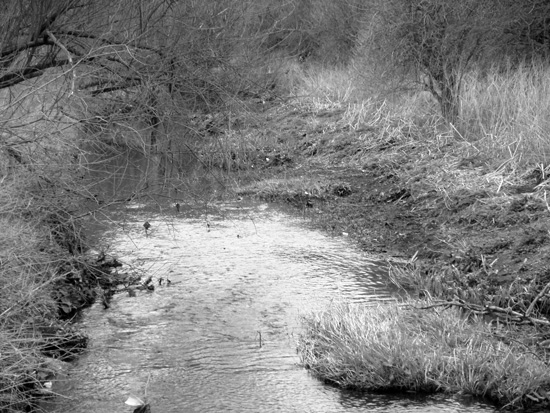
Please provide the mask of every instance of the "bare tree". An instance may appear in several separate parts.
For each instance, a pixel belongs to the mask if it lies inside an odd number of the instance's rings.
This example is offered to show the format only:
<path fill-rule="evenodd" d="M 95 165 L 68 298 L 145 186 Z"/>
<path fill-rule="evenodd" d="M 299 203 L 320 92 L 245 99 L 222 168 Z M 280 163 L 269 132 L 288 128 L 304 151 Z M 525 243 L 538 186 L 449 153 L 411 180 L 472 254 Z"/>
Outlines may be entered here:
<path fill-rule="evenodd" d="M 375 25 L 368 40 L 372 42 L 370 52 L 387 62 L 389 67 L 410 72 L 418 72 L 425 86 L 439 102 L 442 114 L 447 121 L 454 123 L 458 122 L 460 105 L 459 101 L 462 78 L 465 73 L 495 35 L 500 27 L 494 24 L 494 10 L 491 6 L 492 1 L 462 0 L 395 0 L 381 1 L 375 0 L 370 3 L 370 24 Z"/>

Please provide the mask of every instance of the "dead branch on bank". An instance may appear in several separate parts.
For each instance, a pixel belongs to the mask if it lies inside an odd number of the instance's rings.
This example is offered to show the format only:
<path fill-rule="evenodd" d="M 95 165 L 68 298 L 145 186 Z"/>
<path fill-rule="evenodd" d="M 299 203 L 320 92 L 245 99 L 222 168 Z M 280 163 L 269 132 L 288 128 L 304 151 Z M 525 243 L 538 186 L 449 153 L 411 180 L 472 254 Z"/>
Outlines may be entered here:
<path fill-rule="evenodd" d="M 530 324 L 536 326 L 550 326 L 550 321 L 544 318 L 536 318 L 529 315 L 531 313 L 533 304 L 539 299 L 540 294 L 535 299 L 525 314 L 515 311 L 510 308 L 504 308 L 492 305 L 486 305 L 484 306 L 466 302 L 460 299 L 456 299 L 453 301 L 443 301 L 434 303 L 426 306 L 414 307 L 418 309 L 429 309 L 439 307 L 449 308 L 453 306 L 461 308 L 473 314 L 480 316 L 486 316 L 508 324 Z M 548 284 L 541 293 L 545 292 L 550 287 Z"/>

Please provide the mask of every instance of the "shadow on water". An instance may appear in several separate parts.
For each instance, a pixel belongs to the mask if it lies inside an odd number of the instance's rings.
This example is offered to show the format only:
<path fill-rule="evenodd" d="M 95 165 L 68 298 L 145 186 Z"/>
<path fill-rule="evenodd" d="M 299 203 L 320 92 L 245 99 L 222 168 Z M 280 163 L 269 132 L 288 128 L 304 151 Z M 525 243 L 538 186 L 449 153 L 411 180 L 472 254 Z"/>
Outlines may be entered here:
<path fill-rule="evenodd" d="M 393 298 L 384 285 L 385 271 L 366 254 L 354 248 L 344 239 L 332 238 L 307 227 L 302 219 L 288 215 L 273 205 L 254 202 L 212 203 L 206 212 L 202 206 L 183 202 L 179 212 L 172 208 L 160 213 L 146 202 L 135 200 L 104 213 L 109 225 L 93 235 L 132 267 L 154 277 L 155 291 L 139 291 L 135 297 L 124 293 L 115 295 L 110 310 L 96 304 L 86 312 L 79 325 L 90 334 L 90 349 L 54 387 L 62 396 L 50 411 L 79 413 L 130 412 L 133 408 L 123 404 L 129 394 L 148 399 L 153 412 L 471 412 L 495 411 L 491 406 L 449 398 L 361 394 L 343 391 L 321 383 L 299 365 L 296 342 L 301 330 L 299 315 L 324 308 L 334 300 L 349 300 L 373 305 Z M 117 182 L 110 188 L 119 192 L 123 183 Z M 146 221 L 152 225 L 146 234 L 142 224 Z M 141 185 L 144 178 L 133 180 Z"/>
<path fill-rule="evenodd" d="M 129 200 L 144 201 L 151 207 L 158 205 L 164 206 L 168 203 L 185 202 L 202 203 L 211 201 L 222 195 L 226 187 L 224 174 L 214 169 L 205 167 L 193 151 L 189 151 L 166 154 L 161 153 L 144 156 L 141 151 L 132 149 L 122 149 L 106 146 L 101 151 L 87 152 L 83 157 L 81 161 L 88 171 L 87 177 L 90 184 L 90 192 L 95 196 L 98 203 L 107 205 L 125 202 Z"/>

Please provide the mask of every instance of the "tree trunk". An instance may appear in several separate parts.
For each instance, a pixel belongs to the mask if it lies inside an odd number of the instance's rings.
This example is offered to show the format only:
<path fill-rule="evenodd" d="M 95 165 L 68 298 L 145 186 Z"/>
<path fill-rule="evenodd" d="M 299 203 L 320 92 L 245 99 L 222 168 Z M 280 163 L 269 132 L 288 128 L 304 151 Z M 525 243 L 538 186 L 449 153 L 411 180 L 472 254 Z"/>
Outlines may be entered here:
<path fill-rule="evenodd" d="M 441 95 L 440 100 L 441 112 L 446 121 L 454 125 L 457 123 L 459 116 L 459 98 L 458 94 L 454 85 L 447 84 L 443 84 L 441 87 Z"/>
<path fill-rule="evenodd" d="M 447 73 L 439 68 L 435 71 L 430 71 L 431 68 L 426 68 L 429 80 L 426 85 L 429 90 L 439 103 L 442 115 L 446 121 L 454 125 L 457 123 L 460 113 L 459 85 L 457 83 L 457 76 L 453 73 Z"/>

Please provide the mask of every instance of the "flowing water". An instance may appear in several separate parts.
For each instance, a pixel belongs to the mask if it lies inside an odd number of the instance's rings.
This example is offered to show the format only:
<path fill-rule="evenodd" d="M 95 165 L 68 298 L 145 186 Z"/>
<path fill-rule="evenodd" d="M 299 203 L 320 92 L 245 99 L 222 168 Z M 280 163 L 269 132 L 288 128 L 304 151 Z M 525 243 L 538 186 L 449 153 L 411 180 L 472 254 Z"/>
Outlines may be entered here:
<path fill-rule="evenodd" d="M 109 227 L 98 234 L 102 244 L 110 244 L 111 253 L 154 278 L 155 291 L 138 291 L 138 295 L 116 294 L 109 309 L 96 305 L 86 311 L 79 324 L 91 337 L 89 352 L 77 361 L 66 377 L 53 386 L 63 396 L 50 411 L 78 413 L 113 413 L 134 411 L 123 402 L 131 395 L 147 400 L 153 413 L 190 412 L 473 412 L 495 411 L 492 407 L 472 401 L 441 397 L 419 397 L 387 396 L 346 392 L 323 384 L 299 365 L 296 342 L 301 330 L 299 315 L 324 308 L 334 300 L 348 300 L 372 305 L 392 298 L 384 283 L 385 271 L 366 254 L 356 249 L 344 238 L 331 238 L 306 226 L 306 221 L 265 203 L 218 203 L 207 208 L 182 205 L 179 213 L 173 208 L 163 213 L 155 212 L 148 205 L 132 202 L 127 208 L 111 211 L 105 218 L 109 220 Z M 146 220 L 152 225 L 146 235 L 143 224 Z"/>

